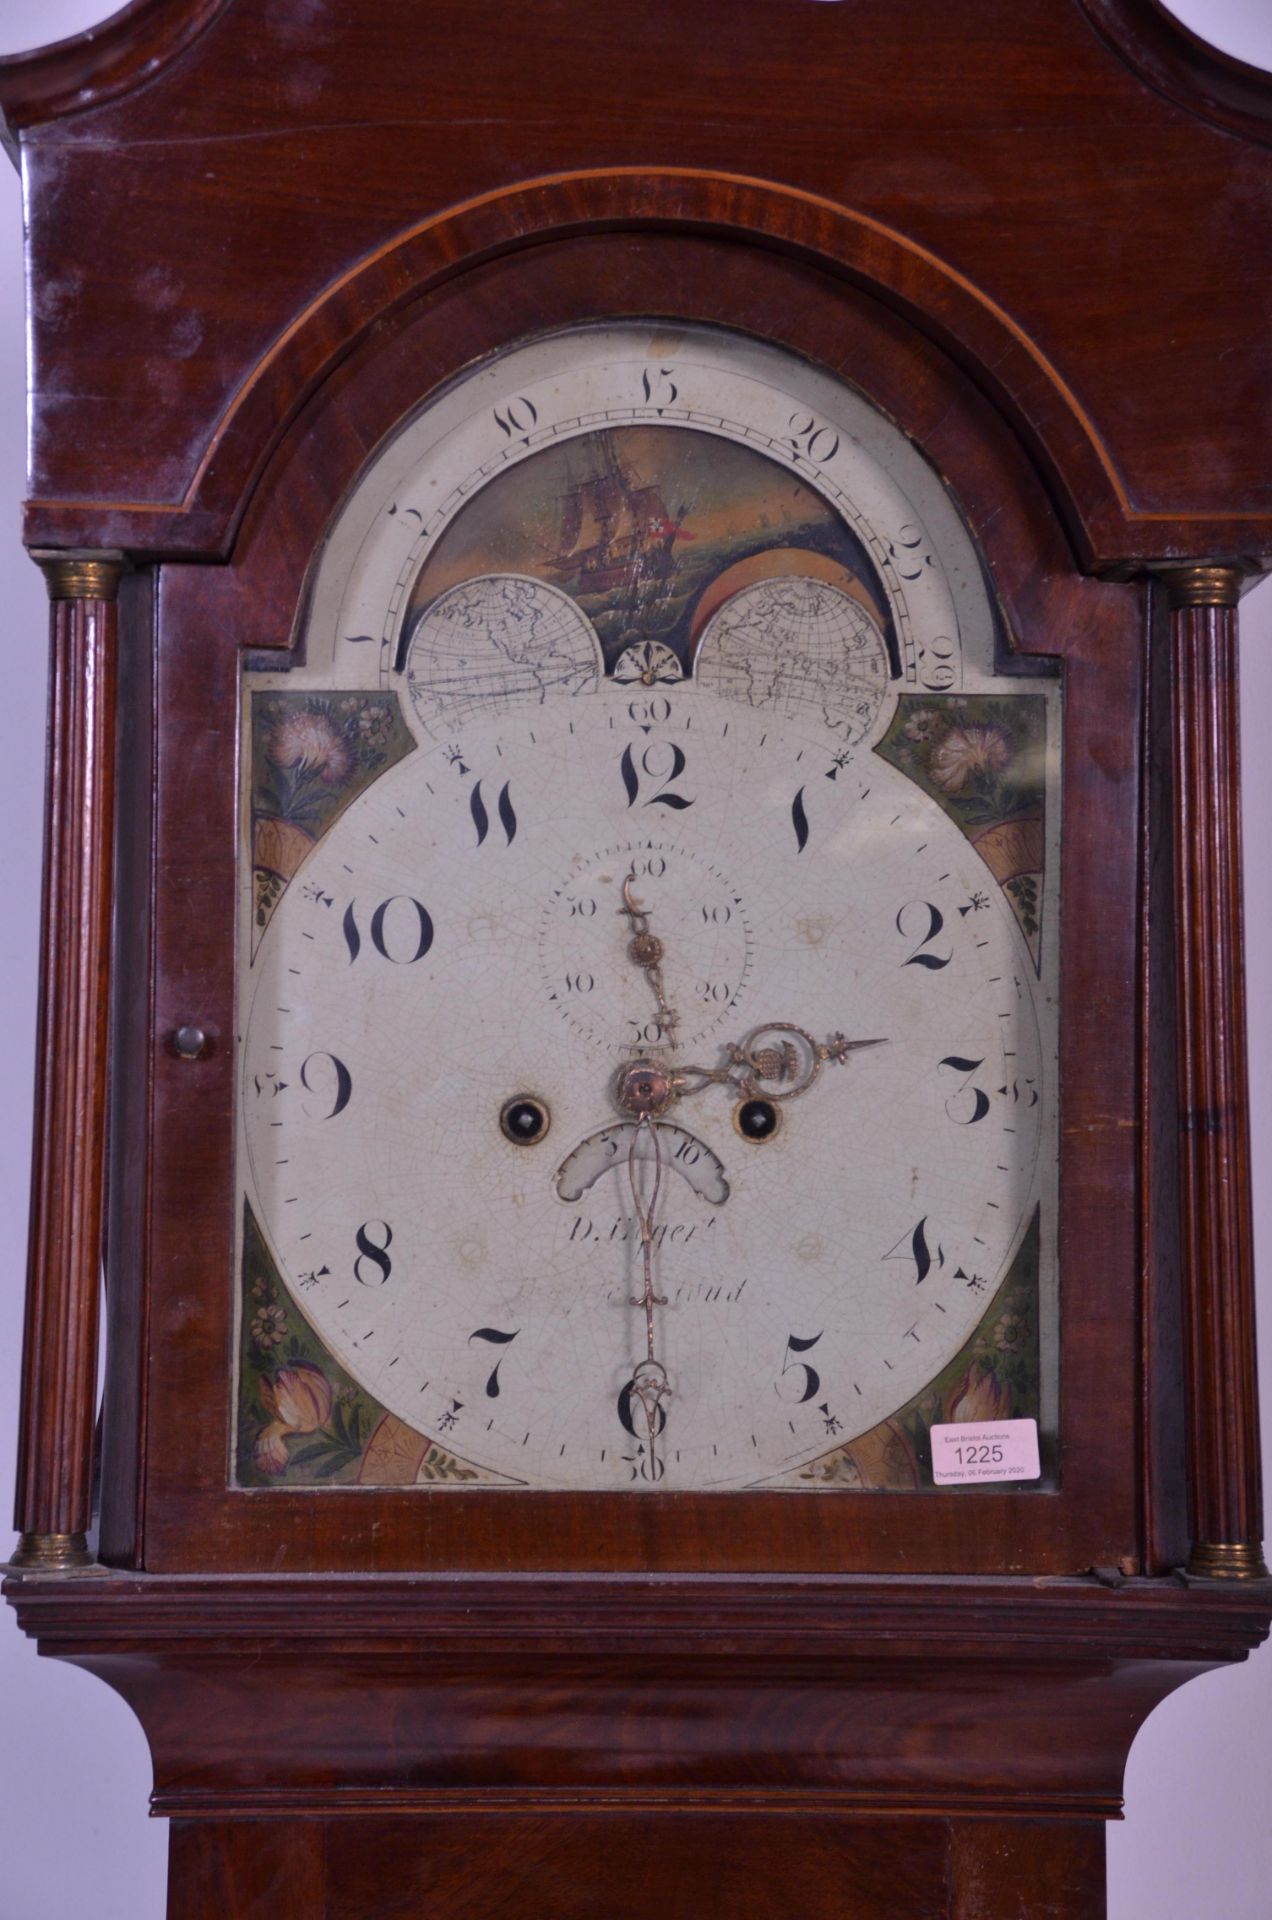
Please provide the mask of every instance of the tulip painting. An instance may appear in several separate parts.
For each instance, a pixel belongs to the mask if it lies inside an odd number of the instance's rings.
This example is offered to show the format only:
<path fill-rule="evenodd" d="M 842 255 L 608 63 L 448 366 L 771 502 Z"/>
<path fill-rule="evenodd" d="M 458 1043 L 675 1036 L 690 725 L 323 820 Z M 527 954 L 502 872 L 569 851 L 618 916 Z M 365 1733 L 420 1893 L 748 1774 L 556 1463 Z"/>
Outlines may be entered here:
<path fill-rule="evenodd" d="M 332 1386 L 325 1373 L 315 1364 L 301 1362 L 261 1378 L 259 1390 L 260 1399 L 271 1418 L 256 1440 L 254 1462 L 260 1470 L 273 1475 L 285 1470 L 289 1459 L 287 1441 L 290 1436 L 315 1433 L 330 1422 L 334 1403 Z"/>
<path fill-rule="evenodd" d="M 1038 1300 L 1039 1222 L 1036 1215 L 1008 1273 L 993 1295 L 974 1334 L 956 1356 L 919 1394 L 868 1433 L 847 1434 L 821 1457 L 797 1471 L 798 1484 L 816 1489 L 850 1487 L 878 1491 L 933 1490 L 929 1430 L 935 1424 L 983 1422 L 1040 1417 L 1040 1349 Z M 1041 1443 L 1045 1462 L 1051 1442 L 1044 1432 Z M 1045 1466 L 1042 1485 L 1054 1484 Z"/>

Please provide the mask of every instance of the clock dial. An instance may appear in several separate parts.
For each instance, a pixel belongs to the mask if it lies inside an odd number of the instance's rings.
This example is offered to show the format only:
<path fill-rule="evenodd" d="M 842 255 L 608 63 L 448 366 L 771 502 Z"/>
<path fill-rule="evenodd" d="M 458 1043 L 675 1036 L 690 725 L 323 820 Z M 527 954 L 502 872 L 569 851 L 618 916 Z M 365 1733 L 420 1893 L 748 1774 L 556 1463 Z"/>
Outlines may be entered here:
<path fill-rule="evenodd" d="M 340 519 L 316 585 L 306 668 L 249 686 L 255 854 L 245 917 L 240 1168 L 254 1234 L 270 1262 L 244 1306 L 244 1349 L 258 1324 L 305 1331 L 301 1381 L 321 1415 L 341 1378 L 382 1423 L 476 1484 L 605 1489 L 774 1489 L 853 1485 L 849 1449 L 966 1359 L 968 1394 L 1001 1381 L 987 1316 L 1041 1216 L 1048 1248 L 1056 1160 L 1045 803 L 1054 764 L 1055 710 L 992 675 L 992 624 L 968 548 L 936 484 L 899 439 L 843 388 L 728 336 L 682 336 L 679 351 L 626 328 L 540 342 L 481 370 L 408 427 Z M 254 1449 L 258 1475 L 322 1447 L 317 1418 Z M 289 1370 L 256 1339 L 264 1411 Z"/>

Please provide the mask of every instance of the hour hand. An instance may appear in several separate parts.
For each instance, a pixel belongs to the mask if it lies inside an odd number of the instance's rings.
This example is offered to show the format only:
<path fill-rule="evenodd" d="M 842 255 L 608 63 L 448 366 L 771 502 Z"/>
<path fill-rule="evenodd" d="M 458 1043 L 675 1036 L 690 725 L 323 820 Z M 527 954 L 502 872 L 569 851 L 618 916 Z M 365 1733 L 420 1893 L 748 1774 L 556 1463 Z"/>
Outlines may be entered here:
<path fill-rule="evenodd" d="M 676 1098 L 696 1092 L 712 1084 L 728 1084 L 745 1096 L 777 1101 L 790 1100 L 810 1088 L 826 1062 L 845 1063 L 852 1052 L 888 1043 L 884 1037 L 851 1039 L 838 1032 L 821 1042 L 792 1022 L 772 1022 L 752 1030 L 741 1042 L 728 1046 L 726 1064 L 717 1068 L 687 1066 L 670 1075 Z"/>

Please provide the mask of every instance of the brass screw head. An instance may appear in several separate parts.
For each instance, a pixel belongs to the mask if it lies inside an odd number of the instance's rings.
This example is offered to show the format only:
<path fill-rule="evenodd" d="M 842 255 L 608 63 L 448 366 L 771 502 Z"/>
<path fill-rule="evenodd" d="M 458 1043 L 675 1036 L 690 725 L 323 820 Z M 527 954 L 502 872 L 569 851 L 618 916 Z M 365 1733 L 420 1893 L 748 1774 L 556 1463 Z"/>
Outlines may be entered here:
<path fill-rule="evenodd" d="M 638 1119 L 656 1116 L 666 1111 L 675 1098 L 675 1089 L 670 1073 L 655 1061 L 642 1058 L 622 1068 L 617 1077 L 615 1092 L 620 1109 Z"/>
<path fill-rule="evenodd" d="M 662 941 L 652 933 L 644 932 L 634 936 L 629 944 L 628 951 L 629 956 L 636 965 L 645 969 L 652 969 L 658 966 L 663 958 L 664 948 Z"/>

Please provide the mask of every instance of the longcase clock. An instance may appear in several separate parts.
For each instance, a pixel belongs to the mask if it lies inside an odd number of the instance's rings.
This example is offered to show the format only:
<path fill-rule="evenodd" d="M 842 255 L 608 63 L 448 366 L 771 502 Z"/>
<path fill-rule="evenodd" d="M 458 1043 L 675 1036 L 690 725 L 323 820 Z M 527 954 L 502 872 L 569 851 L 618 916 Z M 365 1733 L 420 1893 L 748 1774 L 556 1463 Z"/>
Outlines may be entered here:
<path fill-rule="evenodd" d="M 654 5 L 616 23 L 587 7 L 136 0 L 95 36 L 0 64 L 0 103 L 28 184 L 33 443 L 26 539 L 52 597 L 52 714 L 34 1204 L 12 1605 L 42 1648 L 102 1673 L 142 1718 L 171 1835 L 171 1920 L 288 1915 L 749 1913 L 1008 1920 L 1103 1911 L 1103 1835 L 1135 1728 L 1175 1685 L 1258 1644 L 1269 1619 L 1257 1460 L 1236 769 L 1236 606 L 1272 551 L 1272 507 L 1249 397 L 1268 376 L 1251 295 L 1272 115 L 1266 83 L 1134 0 L 1026 7 Z M 105 1392 L 95 1425 L 98 1269 L 106 1265 Z"/>

